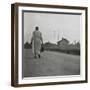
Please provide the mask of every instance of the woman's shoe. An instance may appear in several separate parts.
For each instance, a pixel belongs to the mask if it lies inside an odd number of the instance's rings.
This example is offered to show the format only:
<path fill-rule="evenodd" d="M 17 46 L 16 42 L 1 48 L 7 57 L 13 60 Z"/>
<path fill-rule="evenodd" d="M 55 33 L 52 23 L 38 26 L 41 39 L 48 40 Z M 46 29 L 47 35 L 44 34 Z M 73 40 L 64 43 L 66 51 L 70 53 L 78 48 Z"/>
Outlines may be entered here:
<path fill-rule="evenodd" d="M 39 53 L 38 57 L 40 58 L 41 57 Z"/>

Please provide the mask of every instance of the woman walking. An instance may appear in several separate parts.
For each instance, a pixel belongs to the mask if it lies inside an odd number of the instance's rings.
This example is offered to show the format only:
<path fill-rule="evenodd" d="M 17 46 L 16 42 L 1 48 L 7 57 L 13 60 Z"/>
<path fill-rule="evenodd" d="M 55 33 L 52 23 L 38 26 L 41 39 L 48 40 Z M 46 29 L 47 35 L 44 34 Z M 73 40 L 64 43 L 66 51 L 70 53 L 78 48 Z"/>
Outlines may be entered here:
<path fill-rule="evenodd" d="M 39 27 L 35 27 L 35 31 L 33 33 L 31 41 L 32 45 L 32 51 L 34 55 L 35 58 L 39 57 L 40 59 L 40 54 L 41 44 L 43 44 L 42 34 L 39 30 Z"/>

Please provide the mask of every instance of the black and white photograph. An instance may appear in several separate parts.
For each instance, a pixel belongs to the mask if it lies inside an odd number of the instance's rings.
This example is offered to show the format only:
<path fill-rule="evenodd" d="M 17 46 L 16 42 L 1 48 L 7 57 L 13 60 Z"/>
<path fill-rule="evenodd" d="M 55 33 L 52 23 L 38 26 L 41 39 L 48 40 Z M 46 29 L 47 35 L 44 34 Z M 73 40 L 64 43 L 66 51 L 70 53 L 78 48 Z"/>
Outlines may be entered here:
<path fill-rule="evenodd" d="M 23 16 L 24 22 L 23 21 L 24 39 L 24 46 L 23 57 L 24 55 L 23 64 L 23 77 L 34 77 L 47 76 L 51 76 L 72 75 L 80 75 L 80 43 L 81 45 L 80 36 L 80 19 L 81 15 L 79 14 L 72 14 L 66 13 L 68 14 L 60 13 L 44 13 L 25 11 Z"/>
<path fill-rule="evenodd" d="M 15 25 L 16 24 L 14 29 L 16 30 L 15 37 L 15 54 L 17 60 L 13 63 L 16 72 L 14 76 L 17 84 L 24 85 L 47 85 L 51 83 L 52 84 L 72 83 L 87 82 L 87 9 L 86 7 L 62 6 L 49 5 L 25 4 L 17 4 L 14 7 L 16 19 L 14 21 Z"/>

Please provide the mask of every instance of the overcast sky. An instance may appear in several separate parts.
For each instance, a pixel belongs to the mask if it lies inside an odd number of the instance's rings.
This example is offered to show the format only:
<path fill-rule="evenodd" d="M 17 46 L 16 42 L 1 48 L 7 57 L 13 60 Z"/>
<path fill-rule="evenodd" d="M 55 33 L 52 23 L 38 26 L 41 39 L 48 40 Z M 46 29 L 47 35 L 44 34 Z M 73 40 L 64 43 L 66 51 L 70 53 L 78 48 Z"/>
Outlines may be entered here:
<path fill-rule="evenodd" d="M 24 43 L 27 42 L 31 42 L 31 39 L 32 33 L 35 29 L 35 26 L 38 26 L 40 31 L 42 32 L 43 40 L 44 42 L 48 42 L 49 41 L 53 43 L 56 43 L 57 41 L 62 39 L 62 37 L 66 38 L 67 39 L 71 42 L 78 41 L 80 41 L 80 26 L 81 28 L 80 21 L 80 15 L 63 14 L 53 14 L 47 13 L 49 14 L 45 13 L 38 13 L 24 12 Z"/>

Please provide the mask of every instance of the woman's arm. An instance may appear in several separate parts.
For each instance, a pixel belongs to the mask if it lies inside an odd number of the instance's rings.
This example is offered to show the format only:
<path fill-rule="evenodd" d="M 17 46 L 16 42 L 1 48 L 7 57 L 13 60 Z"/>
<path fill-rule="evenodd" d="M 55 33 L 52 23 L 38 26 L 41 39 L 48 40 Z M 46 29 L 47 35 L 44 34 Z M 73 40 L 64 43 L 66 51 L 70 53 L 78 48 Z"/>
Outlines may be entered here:
<path fill-rule="evenodd" d="M 31 40 L 31 45 L 34 39 L 34 36 L 33 38 L 34 35 L 32 35 Z M 33 32 L 33 34 L 34 34 L 34 33 Z"/>
<path fill-rule="evenodd" d="M 42 42 L 42 45 L 43 43 L 42 32 L 41 34 L 41 38 L 40 38 Z"/>

